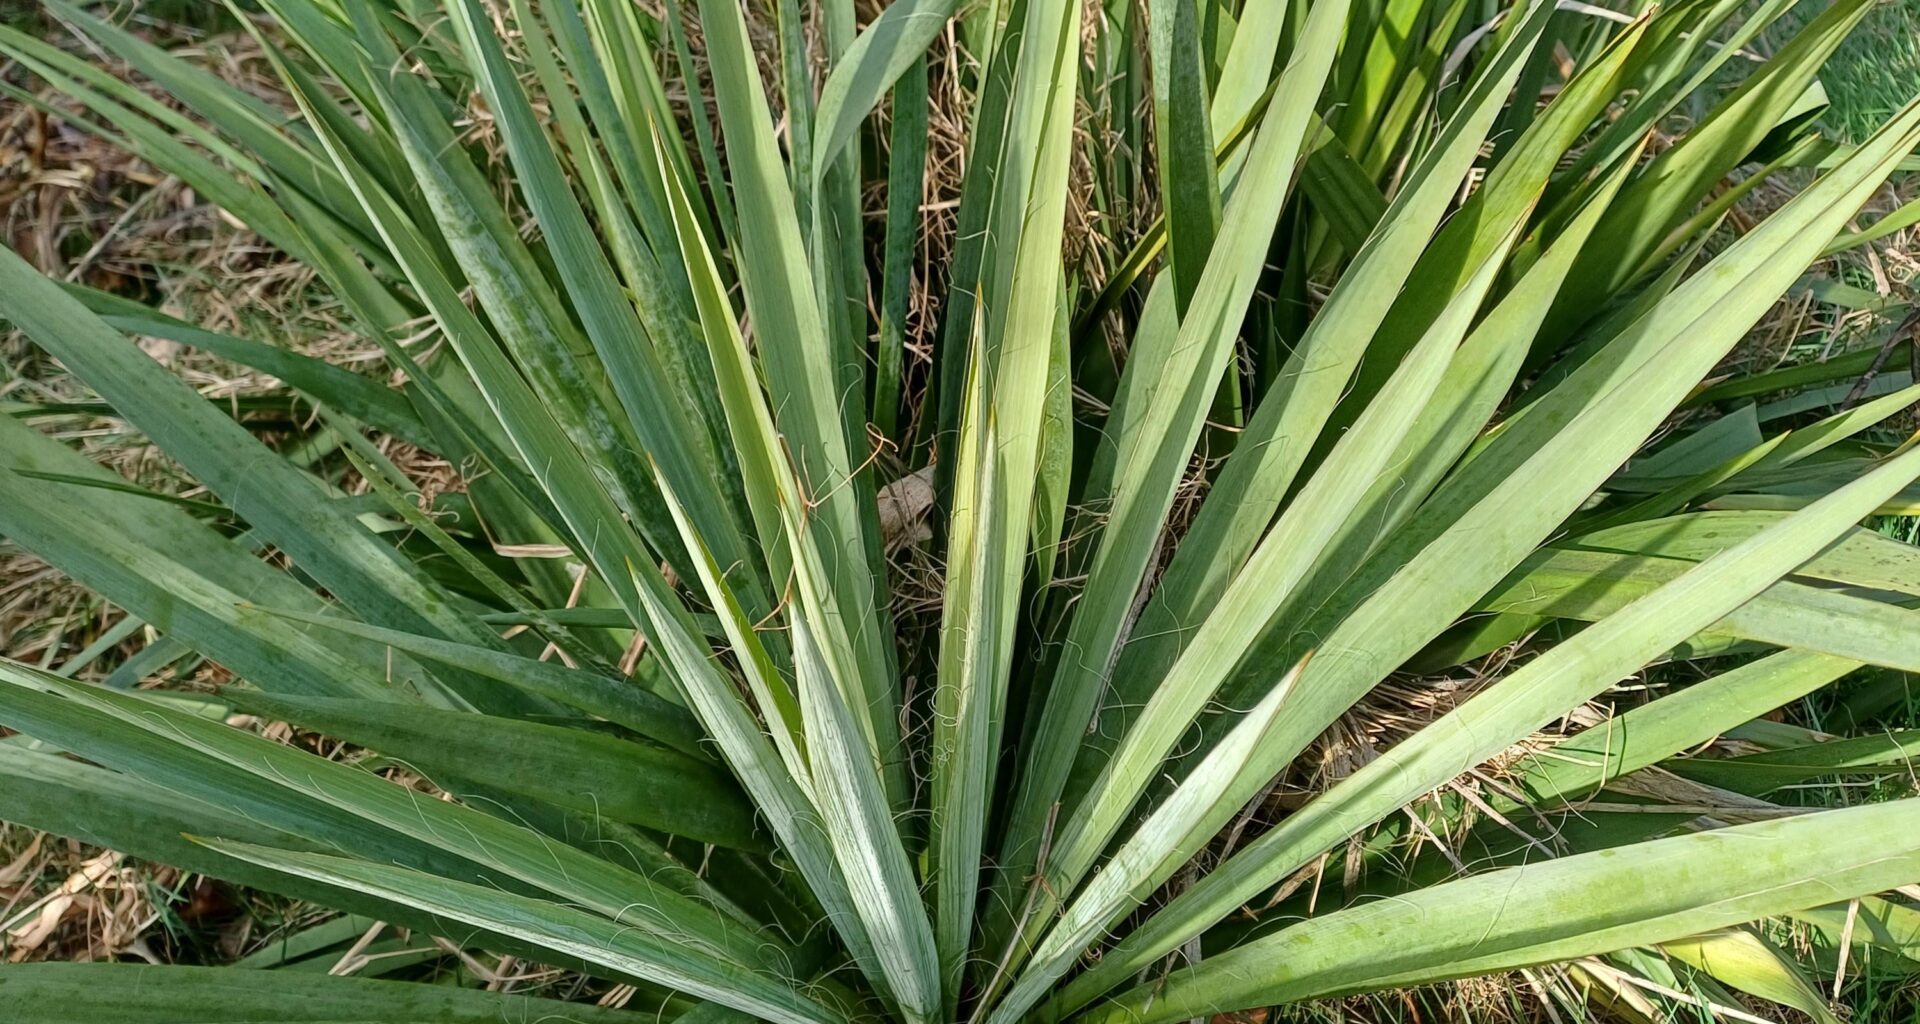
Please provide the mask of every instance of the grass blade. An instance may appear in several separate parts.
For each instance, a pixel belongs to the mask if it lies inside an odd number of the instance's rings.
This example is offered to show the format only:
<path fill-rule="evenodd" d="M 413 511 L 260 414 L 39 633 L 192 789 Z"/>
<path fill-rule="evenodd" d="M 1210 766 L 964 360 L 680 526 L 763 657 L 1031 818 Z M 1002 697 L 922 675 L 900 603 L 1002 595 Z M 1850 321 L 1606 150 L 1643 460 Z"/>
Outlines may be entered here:
<path fill-rule="evenodd" d="M 617 977 L 641 979 L 711 999 L 780 1024 L 837 1024 L 842 1018 L 779 981 L 709 959 L 684 944 L 669 942 L 617 922 L 565 906 L 444 879 L 421 872 L 332 856 L 281 850 L 216 839 L 204 839 L 211 849 L 261 866 L 342 887 L 358 888 L 449 920 L 517 938 L 539 948 L 551 949 Z"/>
<path fill-rule="evenodd" d="M 352 1019 L 370 1024 L 491 1024 L 510 1019 L 535 1019 L 574 1024 L 638 1024 L 646 1015 L 600 1007 L 438 985 L 280 972 L 249 972 L 185 966 L 154 966 L 110 963 L 42 963 L 13 965 L 0 969 L 0 986 L 15 1014 L 15 1024 L 51 1024 L 80 1019 L 109 1024 L 129 1024 L 135 1004 L 139 1020 L 162 1024 L 192 1020 L 209 1024 L 235 1024 L 268 1019 L 298 1024 Z"/>
<path fill-rule="evenodd" d="M 1659 942 L 1900 885 L 1920 873 L 1920 800 L 1901 800 L 1701 833 L 1492 872 L 1320 917 L 1175 974 L 1165 985 L 1136 989 L 1083 1018 L 1090 1024 L 1159 1024 L 1248 1007 L 1462 977 Z M 1838 851 L 1820 839 L 1841 829 L 1856 840 Z M 1377 941 L 1385 933 L 1397 937 L 1388 947 Z"/>

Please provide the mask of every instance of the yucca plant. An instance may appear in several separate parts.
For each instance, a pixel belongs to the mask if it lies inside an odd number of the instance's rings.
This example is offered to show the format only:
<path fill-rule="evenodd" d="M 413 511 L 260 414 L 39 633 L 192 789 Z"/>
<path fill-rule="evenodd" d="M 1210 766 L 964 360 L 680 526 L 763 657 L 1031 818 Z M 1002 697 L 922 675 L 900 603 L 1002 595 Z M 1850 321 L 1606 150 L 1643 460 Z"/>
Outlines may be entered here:
<path fill-rule="evenodd" d="M 1854 147 L 1820 137 L 1818 69 L 1870 7 L 1837 0 L 1762 62 L 1750 48 L 1795 0 L 1685 0 L 1646 9 L 1454 0 L 1052 0 L 639 4 L 621 0 L 269 0 L 234 12 L 284 82 L 284 110 L 68 0 L 45 10 L 143 82 L 11 29 L 0 50 L 68 100 L 57 111 L 172 173 L 322 279 L 396 371 L 392 384 L 44 276 L 0 253 L 0 312 L 206 489 L 190 503 L 136 487 L 31 426 L 74 411 L 17 405 L 0 423 L 0 530 L 148 625 L 149 646 L 107 685 L 0 663 L 0 818 L 633 987 L 629 1009 L 690 1021 L 1167 1021 L 1579 959 L 1596 991 L 1622 973 L 1712 1006 L 1744 993 L 1833 1019 L 1815 984 L 1761 920 L 1794 921 L 1834 963 L 1916 954 L 1920 802 L 1904 798 L 1806 814 L 1766 799 L 1788 784 L 1898 763 L 1920 740 L 1898 733 L 1853 740 L 1752 721 L 1866 667 L 1920 670 L 1920 551 L 1857 524 L 1920 511 L 1920 457 L 1896 426 L 1920 388 L 1891 368 L 1853 389 L 1869 355 L 1729 377 L 1726 356 L 1815 260 L 1911 223 L 1908 211 L 1861 230 L 1851 219 L 1920 142 L 1920 104 Z M 45 965 L 0 968 L 0 1000 L 12 1021 L 619 1021 L 620 1011 L 436 987 L 224 969 Z M 162 336 L 276 374 L 298 393 L 310 436 L 291 446 L 171 376 L 127 337 Z M 1434 706 L 1409 734 L 1325 773 L 1313 761 L 1389 689 Z M 964 120 L 964 175 L 949 224 L 922 215 L 933 118 Z M 372 439 L 385 434 L 460 466 L 464 491 L 425 505 Z M 378 755 L 333 761 L 226 724 L 231 712 L 295 724 Z M 122 685 L 192 653 L 238 677 L 219 693 Z M 1653 663 L 1691 684 L 1596 717 L 1589 706 Z M 1757 186 L 1798 172 L 1804 188 L 1744 233 L 1722 222 Z M 1743 729 L 1744 757 L 1699 748 Z"/>

